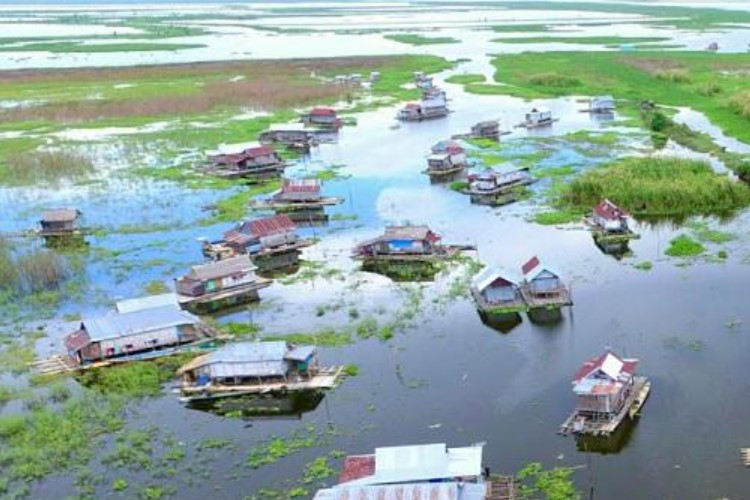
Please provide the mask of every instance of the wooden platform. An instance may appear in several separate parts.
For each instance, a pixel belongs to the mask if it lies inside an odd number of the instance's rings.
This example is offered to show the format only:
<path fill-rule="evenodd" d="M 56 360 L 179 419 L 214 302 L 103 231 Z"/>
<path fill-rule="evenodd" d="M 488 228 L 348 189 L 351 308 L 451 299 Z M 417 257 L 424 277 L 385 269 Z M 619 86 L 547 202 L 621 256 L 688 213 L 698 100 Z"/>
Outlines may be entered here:
<path fill-rule="evenodd" d="M 643 391 L 645 387 L 650 387 L 648 380 L 644 377 L 635 377 L 634 386 L 619 413 L 612 418 L 607 420 L 594 420 L 585 415 L 580 414 L 577 409 L 571 414 L 561 426 L 558 433 L 563 435 L 574 434 L 584 434 L 596 436 L 606 436 L 614 432 L 626 417 L 629 417 L 631 409 L 636 405 L 640 409 L 648 395 L 648 390 L 644 396 Z"/>
<path fill-rule="evenodd" d="M 288 165 L 283 163 L 260 167 L 250 168 L 239 170 L 226 169 L 219 166 L 211 165 L 204 168 L 205 173 L 218 177 L 228 179 L 232 179 L 248 177 L 273 177 L 281 174 Z"/>
<path fill-rule="evenodd" d="M 626 242 L 635 239 L 640 239 L 640 235 L 629 229 L 625 232 L 610 232 L 603 229 L 598 225 L 593 222 L 590 218 L 584 217 L 582 220 L 585 225 L 589 227 L 595 240 L 596 241 L 604 244 L 609 243 L 615 243 Z"/>
<path fill-rule="evenodd" d="M 471 287 L 471 293 L 477 305 L 477 308 L 482 312 L 489 314 L 504 314 L 516 312 L 525 312 L 528 308 L 522 297 L 512 302 L 506 302 L 499 304 L 488 303 L 474 287 Z"/>
<path fill-rule="evenodd" d="M 446 169 L 428 168 L 422 172 L 431 177 L 445 177 L 454 175 L 461 172 L 468 167 L 467 163 L 462 165 L 456 166 Z"/>
<path fill-rule="evenodd" d="M 274 282 L 270 279 L 258 277 L 254 283 L 226 290 L 210 293 L 195 297 L 184 295 L 178 295 L 178 303 L 182 306 L 188 306 L 200 304 L 207 304 L 245 295 L 255 293 L 257 296 L 257 291 L 270 285 Z"/>
<path fill-rule="evenodd" d="M 80 367 L 72 357 L 65 355 L 59 355 L 59 354 L 31 363 L 31 367 L 40 375 L 56 375 L 66 373 L 76 372 Z"/>
<path fill-rule="evenodd" d="M 518 497 L 518 486 L 515 478 L 508 476 L 492 476 L 486 481 L 487 489 L 485 500 L 516 500 Z"/>
<path fill-rule="evenodd" d="M 740 456 L 744 466 L 750 467 L 750 448 L 741 448 L 740 451 Z"/>
<path fill-rule="evenodd" d="M 271 199 L 267 200 L 251 200 L 249 206 L 254 209 L 294 210 L 301 210 L 328 206 L 332 206 L 340 204 L 344 201 L 344 197 L 323 197 L 315 201 L 300 201 L 296 202 L 288 201 L 279 201 Z"/>
<path fill-rule="evenodd" d="M 462 251 L 474 250 L 477 248 L 472 245 L 442 245 L 435 253 L 410 253 L 388 254 L 362 255 L 356 254 L 351 257 L 357 260 L 375 262 L 430 262 L 444 260 L 451 258 Z"/>
<path fill-rule="evenodd" d="M 304 379 L 297 381 L 283 381 L 250 385 L 217 385 L 211 384 L 203 386 L 189 385 L 184 385 L 180 388 L 183 395 L 179 400 L 186 402 L 256 394 L 262 394 L 284 392 L 292 392 L 333 389 L 336 385 L 343 371 L 343 367 L 338 366 L 334 367 L 322 368 L 309 379 Z"/>
<path fill-rule="evenodd" d="M 556 294 L 543 296 L 532 294 L 530 290 L 529 285 L 525 283 L 520 286 L 520 291 L 528 309 L 547 308 L 556 308 L 568 306 L 572 306 L 573 304 L 572 296 L 570 290 L 563 285 Z"/>

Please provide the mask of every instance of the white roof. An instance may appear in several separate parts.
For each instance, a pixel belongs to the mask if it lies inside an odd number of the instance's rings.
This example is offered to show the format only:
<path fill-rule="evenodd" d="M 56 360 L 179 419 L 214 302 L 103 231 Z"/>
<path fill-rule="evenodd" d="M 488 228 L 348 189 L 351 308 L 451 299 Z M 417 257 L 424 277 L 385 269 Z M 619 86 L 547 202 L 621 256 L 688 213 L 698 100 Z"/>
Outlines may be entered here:
<path fill-rule="evenodd" d="M 436 154 L 431 154 L 427 157 L 428 161 L 431 160 L 441 160 L 441 161 L 449 158 L 451 156 L 447 153 L 434 153 Z"/>
<path fill-rule="evenodd" d="M 606 375 L 615 380 L 619 377 L 621 371 L 624 364 L 622 361 L 612 354 L 608 353 L 605 358 L 604 362 L 602 364 L 601 369 Z"/>
<path fill-rule="evenodd" d="M 288 124 L 273 124 L 268 128 L 272 131 L 307 131 L 308 129 L 302 124 L 290 123 Z"/>
<path fill-rule="evenodd" d="M 480 292 L 488 287 L 493 282 L 499 278 L 502 278 L 515 284 L 516 278 L 511 276 L 508 271 L 497 267 L 486 267 L 472 278 L 472 284 L 473 287 Z"/>
<path fill-rule="evenodd" d="M 167 293 L 163 294 L 160 294 L 128 299 L 126 299 L 116 302 L 115 307 L 118 313 L 127 313 L 147 309 L 169 306 L 179 307 L 178 302 L 177 295 L 173 293 Z"/>
<path fill-rule="evenodd" d="M 447 444 L 433 444 L 375 448 L 375 474 L 346 483 L 348 485 L 369 485 L 413 482 L 460 477 L 476 477 L 481 476 L 482 446 L 475 446 L 456 448 L 447 448 Z"/>

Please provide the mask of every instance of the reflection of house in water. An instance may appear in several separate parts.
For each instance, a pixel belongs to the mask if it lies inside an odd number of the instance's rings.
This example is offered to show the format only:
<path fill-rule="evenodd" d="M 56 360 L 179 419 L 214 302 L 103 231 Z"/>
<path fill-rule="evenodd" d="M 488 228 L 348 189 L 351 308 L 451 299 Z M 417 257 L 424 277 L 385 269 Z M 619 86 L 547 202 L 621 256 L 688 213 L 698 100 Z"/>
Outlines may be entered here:
<path fill-rule="evenodd" d="M 249 396 L 241 396 L 225 399 L 192 401 L 187 404 L 189 408 L 234 418 L 271 419 L 301 419 L 304 414 L 316 410 L 325 397 L 323 391 L 305 391 L 286 394 L 272 394 Z"/>
<path fill-rule="evenodd" d="M 514 329 L 523 322 L 523 318 L 518 312 L 502 313 L 490 313 L 492 314 L 485 313 L 480 310 L 478 312 L 481 320 L 484 325 L 492 329 L 504 334 L 510 333 Z"/>
<path fill-rule="evenodd" d="M 554 307 L 556 308 L 537 308 L 528 310 L 527 314 L 531 323 L 540 327 L 552 328 L 560 324 L 564 318 L 560 308 Z"/>
<path fill-rule="evenodd" d="M 636 428 L 638 424 L 638 420 L 626 420 L 614 430 L 610 435 L 602 436 L 597 436 L 586 434 L 579 434 L 575 435 L 576 447 L 578 451 L 585 452 L 603 454 L 615 454 L 620 452 L 628 446 L 634 434 Z"/>
<path fill-rule="evenodd" d="M 512 478 L 499 476 L 486 477 L 482 461 L 482 446 L 478 445 L 458 448 L 449 448 L 444 444 L 419 445 L 376 448 L 375 454 L 347 456 L 344 460 L 338 485 L 317 491 L 314 500 L 374 499 L 433 500 L 511 500 L 517 498 L 516 483 Z"/>

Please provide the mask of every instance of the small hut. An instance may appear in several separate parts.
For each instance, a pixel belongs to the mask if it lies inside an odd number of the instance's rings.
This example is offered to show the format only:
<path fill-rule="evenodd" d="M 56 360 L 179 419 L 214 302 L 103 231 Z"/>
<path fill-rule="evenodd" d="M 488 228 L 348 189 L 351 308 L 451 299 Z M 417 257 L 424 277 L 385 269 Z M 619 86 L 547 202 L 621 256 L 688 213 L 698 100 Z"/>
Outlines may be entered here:
<path fill-rule="evenodd" d="M 525 187 L 537 181 L 531 174 L 528 168 L 513 168 L 502 171 L 492 170 L 469 176 L 469 185 L 463 192 L 469 195 L 472 203 L 493 206 L 501 206 L 521 199 L 526 191 Z"/>
<path fill-rule="evenodd" d="M 441 176 L 450 175 L 461 171 L 468 166 L 467 158 L 464 150 L 459 144 L 454 141 L 441 141 L 432 147 L 432 154 L 427 157 L 428 166 L 426 173 L 431 176 Z"/>
<path fill-rule="evenodd" d="M 282 159 L 273 147 L 265 145 L 256 147 L 248 148 L 238 153 L 213 155 L 210 159 L 211 165 L 208 169 L 217 175 L 228 178 L 254 175 L 275 174 L 282 172 L 285 166 Z"/>
<path fill-rule="evenodd" d="M 339 118 L 335 109 L 328 107 L 315 107 L 308 113 L 301 115 L 301 122 L 307 125 L 336 130 L 342 127 L 342 120 Z"/>
<path fill-rule="evenodd" d="M 524 299 L 527 305 L 530 309 L 552 307 L 559 307 L 572 305 L 572 302 L 569 291 L 560 278 L 559 275 L 543 264 L 538 257 L 534 256 L 522 266 L 522 272 L 524 279 L 521 290 Z"/>
<path fill-rule="evenodd" d="M 275 201 L 291 203 L 300 202 L 306 203 L 313 202 L 319 202 L 322 197 L 322 186 L 320 180 L 315 178 L 299 179 L 293 179 L 285 178 L 281 190 L 272 196 Z"/>
<path fill-rule="evenodd" d="M 576 409 L 563 425 L 560 432 L 569 433 L 607 435 L 614 431 L 626 416 L 634 417 L 644 403 L 651 386 L 645 378 L 636 376 L 637 359 L 622 358 L 608 350 L 601 354 L 586 360 L 573 377 L 573 391 L 576 396 Z"/>
<path fill-rule="evenodd" d="M 611 114 L 615 112 L 616 106 L 614 98 L 611 95 L 595 96 L 589 102 L 589 112 L 595 114 Z"/>
<path fill-rule="evenodd" d="M 78 209 L 55 209 L 42 212 L 39 223 L 41 228 L 40 235 L 45 237 L 66 236 L 71 236 L 80 233 L 79 221 L 82 214 Z"/>
<path fill-rule="evenodd" d="M 424 99 L 418 103 L 407 103 L 399 112 L 398 119 L 404 121 L 419 121 L 447 116 L 448 110 L 446 101 L 443 96 L 437 96 Z"/>
<path fill-rule="evenodd" d="M 591 220 L 597 228 L 606 233 L 625 233 L 629 232 L 628 221 L 628 214 L 608 199 L 604 199 L 598 204 L 594 208 L 591 216 Z"/>
<path fill-rule="evenodd" d="M 374 71 L 370 72 L 369 81 L 372 83 L 376 82 L 380 80 L 381 76 L 380 72 Z"/>
<path fill-rule="evenodd" d="M 200 309 L 207 306 L 215 309 L 217 305 L 224 306 L 258 300 L 258 290 L 271 285 L 271 280 L 260 278 L 254 274 L 257 268 L 253 263 L 248 255 L 244 254 L 217 261 L 192 267 L 189 273 L 175 281 L 176 290 L 180 294 L 179 302 L 188 308 Z"/>
<path fill-rule="evenodd" d="M 180 368 L 177 373 L 182 379 L 182 392 L 186 400 L 208 399 L 236 395 L 243 395 L 256 393 L 287 392 L 328 389 L 334 387 L 342 371 L 341 367 L 325 368 L 320 367 L 316 358 L 316 348 L 312 346 L 298 346 L 282 341 L 244 342 L 227 345 L 208 354 L 196 358 Z"/>
<path fill-rule="evenodd" d="M 546 108 L 541 107 L 539 108 L 534 108 L 525 114 L 525 120 L 521 125 L 527 128 L 533 128 L 551 125 L 555 121 L 552 116 L 552 112 Z"/>
<path fill-rule="evenodd" d="M 279 124 L 271 125 L 268 130 L 261 133 L 259 137 L 260 142 L 265 144 L 270 143 L 276 143 L 299 149 L 306 150 L 317 144 L 316 134 L 314 130 L 306 128 L 305 125 L 301 124 Z"/>
<path fill-rule="evenodd" d="M 480 311 L 487 313 L 501 313 L 516 312 L 525 310 L 525 303 L 518 284 L 496 269 L 486 268 L 474 277 L 471 286 L 471 293 Z"/>
<path fill-rule="evenodd" d="M 417 226 L 387 226 L 383 235 L 359 244 L 355 250 L 355 256 L 361 258 L 379 258 L 392 259 L 416 257 L 421 258 L 437 255 L 441 249 L 441 236 L 433 232 L 428 226 L 421 225 Z"/>
<path fill-rule="evenodd" d="M 712 41 L 707 47 L 706 50 L 715 52 L 719 50 L 719 45 L 716 41 Z"/>
<path fill-rule="evenodd" d="M 472 126 L 470 134 L 471 138 L 476 138 L 496 140 L 500 138 L 500 133 L 499 122 L 496 120 L 486 120 L 478 123 Z"/>
<path fill-rule="evenodd" d="M 117 313 L 95 318 L 84 318 L 80 323 L 79 328 L 63 340 L 70 357 L 80 366 L 100 362 L 119 362 L 158 357 L 173 354 L 181 347 L 212 340 L 213 334 L 205 328 L 197 317 L 171 305 L 159 307 L 150 307 L 126 313 Z"/>

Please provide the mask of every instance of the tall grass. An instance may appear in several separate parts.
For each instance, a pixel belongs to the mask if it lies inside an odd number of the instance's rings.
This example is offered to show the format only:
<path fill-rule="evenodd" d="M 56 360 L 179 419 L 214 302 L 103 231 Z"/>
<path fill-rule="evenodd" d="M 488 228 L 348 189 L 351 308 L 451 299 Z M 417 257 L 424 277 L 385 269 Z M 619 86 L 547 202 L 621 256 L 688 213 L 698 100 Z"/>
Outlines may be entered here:
<path fill-rule="evenodd" d="M 744 118 L 750 118 L 750 90 L 744 90 L 735 94 L 730 100 L 730 104 L 734 111 Z"/>
<path fill-rule="evenodd" d="M 628 158 L 604 167 L 587 172 L 564 188 L 560 196 L 561 206 L 586 210 L 607 197 L 634 214 L 653 215 L 672 215 L 724 213 L 750 205 L 750 188 L 745 184 L 714 173 L 709 165 L 700 161 L 670 158 L 645 157 L 641 158 Z"/>
<path fill-rule="evenodd" d="M 541 73 L 529 76 L 528 81 L 532 85 L 548 87 L 566 88 L 578 86 L 582 83 L 577 78 L 565 75 L 561 75 L 556 73 Z"/>
<path fill-rule="evenodd" d="M 66 260 L 61 256 L 46 249 L 34 249 L 22 254 L 14 253 L 8 241 L 0 238 L 0 290 L 13 294 L 21 295 L 58 289 L 71 273 Z"/>
<path fill-rule="evenodd" d="M 49 183 L 57 182 L 63 179 L 76 179 L 84 177 L 93 172 L 94 167 L 90 158 L 75 152 L 59 150 L 40 150 L 25 152 L 15 152 L 7 154 L 4 159 L 4 169 L 5 173 L 13 183 L 23 184 L 42 181 Z"/>
<path fill-rule="evenodd" d="M 668 69 L 656 71 L 654 72 L 654 76 L 658 79 L 666 81 L 672 83 L 689 83 L 692 79 L 689 71 L 685 69 L 680 69 L 674 68 L 672 69 Z"/>

